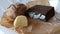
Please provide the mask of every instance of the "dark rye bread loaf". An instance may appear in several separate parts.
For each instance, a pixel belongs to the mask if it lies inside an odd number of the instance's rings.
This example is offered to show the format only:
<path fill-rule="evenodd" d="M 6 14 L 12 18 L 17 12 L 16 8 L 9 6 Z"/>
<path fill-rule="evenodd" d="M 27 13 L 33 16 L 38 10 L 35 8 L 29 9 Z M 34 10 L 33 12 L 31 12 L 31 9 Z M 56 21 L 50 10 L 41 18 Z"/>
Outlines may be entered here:
<path fill-rule="evenodd" d="M 36 16 L 38 20 L 40 18 L 40 20 L 47 21 L 55 15 L 54 7 L 51 7 L 51 6 L 36 5 L 28 9 L 27 11 L 30 17 L 31 17 L 31 15 L 30 14 L 33 13 L 34 15 L 32 16 L 33 19 Z M 38 15 L 40 15 L 39 17 L 37 17 Z M 36 15 L 34 16 L 34 15 Z M 43 17 L 43 16 L 45 16 Z M 35 13 L 35 14 L 34 13 Z M 43 15 L 43 16 L 42 15 Z M 41 18 L 40 17 L 41 17 Z M 44 19 L 43 19 L 44 18 Z"/>

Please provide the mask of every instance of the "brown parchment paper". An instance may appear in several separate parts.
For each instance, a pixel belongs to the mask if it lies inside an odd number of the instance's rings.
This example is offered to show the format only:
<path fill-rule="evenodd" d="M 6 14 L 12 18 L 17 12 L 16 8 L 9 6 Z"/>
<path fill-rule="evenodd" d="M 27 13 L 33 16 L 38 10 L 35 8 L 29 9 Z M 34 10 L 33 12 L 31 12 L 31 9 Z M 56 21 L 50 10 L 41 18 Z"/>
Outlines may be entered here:
<path fill-rule="evenodd" d="M 42 5 L 49 6 L 49 4 L 48 0 L 34 0 L 32 1 L 31 1 L 27 3 L 26 4 L 28 8 L 33 6 L 36 5 Z"/>
<path fill-rule="evenodd" d="M 24 30 L 23 34 L 56 34 L 60 34 L 59 31 L 60 33 L 60 14 L 56 13 L 54 17 L 53 17 L 47 22 L 45 22 L 37 20 L 29 19 L 30 23 L 30 25 Z M 29 8 L 35 5 L 44 5 L 49 6 L 49 4 L 48 0 L 34 0 L 32 1 L 31 1 L 27 3 L 26 4 L 27 7 Z M 20 29 L 19 28 L 20 27 L 16 28 L 17 32 L 20 34 Z M 12 29 L 13 31 L 13 28 L 9 28 Z M 58 32 L 59 33 L 57 33 L 57 32 Z"/>

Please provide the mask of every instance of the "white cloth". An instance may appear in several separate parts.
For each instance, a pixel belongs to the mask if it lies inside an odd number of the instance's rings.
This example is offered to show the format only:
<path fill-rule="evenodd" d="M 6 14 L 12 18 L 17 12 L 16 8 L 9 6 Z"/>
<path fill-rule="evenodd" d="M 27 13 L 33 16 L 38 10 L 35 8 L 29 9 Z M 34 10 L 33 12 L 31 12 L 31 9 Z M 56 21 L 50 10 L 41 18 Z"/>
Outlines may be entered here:
<path fill-rule="evenodd" d="M 60 14 L 60 0 L 49 0 L 50 5 L 54 7 L 56 12 Z"/>
<path fill-rule="evenodd" d="M 0 34 L 18 34 L 18 33 L 14 31 L 4 27 L 0 25 Z"/>

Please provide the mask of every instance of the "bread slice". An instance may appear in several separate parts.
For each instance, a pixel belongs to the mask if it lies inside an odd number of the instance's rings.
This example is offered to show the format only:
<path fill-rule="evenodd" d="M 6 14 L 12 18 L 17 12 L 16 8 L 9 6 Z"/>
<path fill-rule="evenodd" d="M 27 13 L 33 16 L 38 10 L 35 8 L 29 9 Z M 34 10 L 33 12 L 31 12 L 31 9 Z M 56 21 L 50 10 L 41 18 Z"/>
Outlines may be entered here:
<path fill-rule="evenodd" d="M 23 26 L 23 27 L 28 25 L 28 22 L 26 17 L 21 15 L 22 16 L 17 16 L 14 22 L 14 26 L 16 27 L 17 26 Z"/>

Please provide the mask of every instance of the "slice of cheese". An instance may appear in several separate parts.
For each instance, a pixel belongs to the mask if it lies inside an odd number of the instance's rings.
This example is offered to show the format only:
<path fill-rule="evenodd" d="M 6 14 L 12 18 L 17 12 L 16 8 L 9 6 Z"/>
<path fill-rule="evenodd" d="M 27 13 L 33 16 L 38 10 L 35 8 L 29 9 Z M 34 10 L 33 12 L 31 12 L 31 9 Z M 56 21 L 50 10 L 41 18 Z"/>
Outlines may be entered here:
<path fill-rule="evenodd" d="M 28 22 L 26 17 L 21 15 L 22 16 L 17 16 L 14 22 L 14 26 L 16 27 L 17 26 L 23 26 L 23 27 L 28 25 Z"/>

